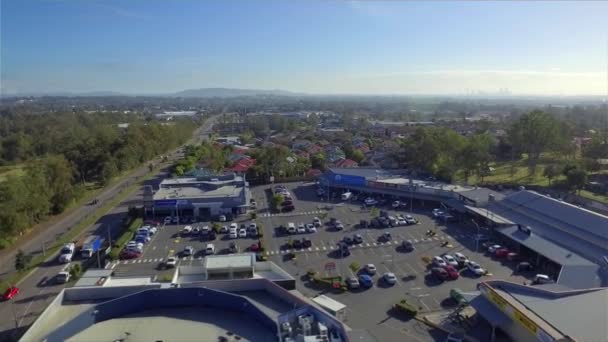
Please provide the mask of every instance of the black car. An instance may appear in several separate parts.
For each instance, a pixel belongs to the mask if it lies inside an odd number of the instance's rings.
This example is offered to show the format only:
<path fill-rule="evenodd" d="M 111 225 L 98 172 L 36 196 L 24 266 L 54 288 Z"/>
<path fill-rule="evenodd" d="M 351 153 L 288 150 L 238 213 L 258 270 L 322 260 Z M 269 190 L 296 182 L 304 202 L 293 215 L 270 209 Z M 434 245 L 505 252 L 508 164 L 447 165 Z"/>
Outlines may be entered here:
<path fill-rule="evenodd" d="M 331 225 L 335 225 L 338 220 L 334 217 L 333 217 L 331 218 L 330 219 L 330 223 Z"/>
<path fill-rule="evenodd" d="M 298 249 L 302 248 L 303 246 L 303 244 L 301 240 L 297 239 L 296 239 L 292 241 L 292 247 Z"/>
<path fill-rule="evenodd" d="M 367 228 L 368 226 L 368 222 L 365 220 L 360 220 L 360 222 L 359 226 L 362 228 Z"/>
<path fill-rule="evenodd" d="M 293 201 L 291 200 L 285 200 L 282 202 L 282 206 L 284 206 L 293 205 Z"/>
<path fill-rule="evenodd" d="M 247 229 L 247 228 L 246 224 L 242 223 L 240 226 L 240 229 Z"/>
<path fill-rule="evenodd" d="M 295 210 L 295 207 L 292 205 L 286 205 L 288 206 L 283 206 L 282 211 L 285 212 L 289 212 Z"/>
<path fill-rule="evenodd" d="M 352 245 L 353 243 L 353 239 L 351 237 L 347 236 L 346 235 L 343 239 L 343 242 L 347 244 L 348 245 Z"/>
<path fill-rule="evenodd" d="M 305 248 L 310 248 L 312 245 L 312 241 L 308 239 L 304 238 L 303 240 L 302 238 L 302 247 Z"/>
<path fill-rule="evenodd" d="M 350 255 L 350 253 L 348 245 L 344 242 L 339 242 L 338 245 L 339 249 L 338 252 L 340 256 L 345 257 Z"/>
<path fill-rule="evenodd" d="M 370 221 L 369 226 L 373 228 L 380 228 L 381 226 L 380 221 L 376 218 L 375 218 Z"/>

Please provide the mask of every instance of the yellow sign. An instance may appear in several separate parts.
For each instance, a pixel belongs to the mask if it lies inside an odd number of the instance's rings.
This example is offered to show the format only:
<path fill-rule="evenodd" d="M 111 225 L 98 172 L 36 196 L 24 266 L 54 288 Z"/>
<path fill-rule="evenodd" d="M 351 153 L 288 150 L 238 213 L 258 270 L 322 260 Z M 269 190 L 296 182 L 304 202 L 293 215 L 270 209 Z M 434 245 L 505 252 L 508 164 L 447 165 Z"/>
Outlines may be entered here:
<path fill-rule="evenodd" d="M 538 329 L 536 325 L 529 319 L 522 314 L 517 310 L 513 310 L 513 318 L 516 320 L 531 332 L 536 335 Z"/>

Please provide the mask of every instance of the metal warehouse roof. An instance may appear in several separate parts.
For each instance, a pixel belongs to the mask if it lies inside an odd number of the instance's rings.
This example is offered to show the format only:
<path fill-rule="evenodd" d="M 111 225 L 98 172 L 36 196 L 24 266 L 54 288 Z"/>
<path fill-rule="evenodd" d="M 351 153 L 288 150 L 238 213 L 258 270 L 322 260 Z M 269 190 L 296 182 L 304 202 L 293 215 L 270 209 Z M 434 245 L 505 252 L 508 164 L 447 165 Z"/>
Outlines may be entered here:
<path fill-rule="evenodd" d="M 564 286 L 575 289 L 593 288 L 602 286 L 606 284 L 605 276 L 599 266 L 591 261 L 536 234 L 533 229 L 531 236 L 519 230 L 517 226 L 512 226 L 507 228 L 497 229 L 498 232 L 523 245 L 553 261 L 563 266 L 562 267 L 557 283 Z"/>
<path fill-rule="evenodd" d="M 491 211 L 484 208 L 479 208 L 467 205 L 464 205 L 464 209 L 465 208 L 469 211 L 475 213 L 488 219 L 497 224 L 502 225 L 511 225 L 515 224 L 515 223 L 508 219 Z"/>
<path fill-rule="evenodd" d="M 590 291 L 578 291 L 560 292 L 544 291 L 543 286 L 522 286 L 503 282 L 500 286 L 501 290 L 507 293 L 530 310 L 564 334 L 578 341 L 599 341 L 608 336 L 608 314 L 606 310 L 608 306 L 608 289 L 601 289 Z M 590 319 L 581 319 L 586 317 Z"/>
<path fill-rule="evenodd" d="M 330 168 L 329 171 L 335 174 L 345 175 L 356 176 L 367 178 L 380 178 L 395 177 L 406 173 L 402 170 L 385 170 L 377 168 Z"/>
<path fill-rule="evenodd" d="M 608 243 L 608 217 L 580 207 L 539 194 L 535 192 L 525 190 L 517 192 L 506 197 L 505 201 L 509 202 L 540 214 L 548 215 L 554 219 L 589 234 L 601 239 Z"/>

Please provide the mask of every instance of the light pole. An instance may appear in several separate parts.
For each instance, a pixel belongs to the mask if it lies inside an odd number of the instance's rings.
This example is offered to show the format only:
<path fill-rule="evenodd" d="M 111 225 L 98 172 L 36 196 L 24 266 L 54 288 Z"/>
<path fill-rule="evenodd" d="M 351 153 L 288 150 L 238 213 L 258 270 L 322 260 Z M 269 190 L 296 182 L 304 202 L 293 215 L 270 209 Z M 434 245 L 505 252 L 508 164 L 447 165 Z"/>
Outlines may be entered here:
<path fill-rule="evenodd" d="M 19 327 L 19 322 L 17 318 L 16 312 L 14 306 L 14 298 L 12 298 L 11 301 L 11 307 L 15 323 L 15 328 L 18 329 Z"/>

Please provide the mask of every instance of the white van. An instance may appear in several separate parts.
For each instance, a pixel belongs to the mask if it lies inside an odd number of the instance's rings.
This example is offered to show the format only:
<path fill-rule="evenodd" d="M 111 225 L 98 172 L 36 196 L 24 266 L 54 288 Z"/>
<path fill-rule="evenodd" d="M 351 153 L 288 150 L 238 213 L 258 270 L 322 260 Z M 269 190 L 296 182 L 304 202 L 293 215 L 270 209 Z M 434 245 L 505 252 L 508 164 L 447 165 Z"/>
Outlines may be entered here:
<path fill-rule="evenodd" d="M 205 251 L 206 255 L 215 254 L 215 248 L 214 244 L 207 244 Z"/>
<path fill-rule="evenodd" d="M 296 234 L 297 232 L 297 230 L 295 224 L 293 222 L 289 222 L 287 228 L 287 232 L 291 234 Z"/>
<path fill-rule="evenodd" d="M 352 196 L 353 195 L 352 192 L 346 192 L 341 195 L 341 199 L 344 201 L 349 200 Z"/>
<path fill-rule="evenodd" d="M 186 235 L 190 234 L 192 231 L 192 227 L 190 226 L 185 226 L 182 231 L 183 234 Z"/>

